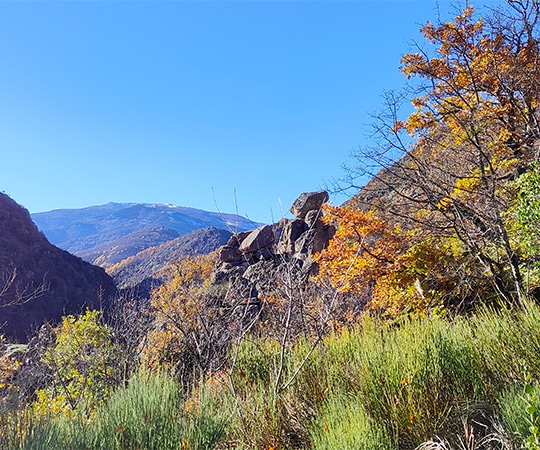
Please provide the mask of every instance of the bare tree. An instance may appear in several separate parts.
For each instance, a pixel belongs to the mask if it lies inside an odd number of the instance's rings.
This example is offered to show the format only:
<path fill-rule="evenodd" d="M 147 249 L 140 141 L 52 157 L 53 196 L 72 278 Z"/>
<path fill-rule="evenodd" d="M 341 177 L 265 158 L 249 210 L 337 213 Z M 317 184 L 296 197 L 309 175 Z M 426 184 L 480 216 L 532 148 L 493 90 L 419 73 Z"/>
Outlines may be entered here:
<path fill-rule="evenodd" d="M 0 308 L 3 308 L 27 303 L 42 296 L 48 289 L 48 284 L 45 276 L 43 281 L 36 286 L 33 284 L 28 284 L 21 286 L 17 279 L 17 268 L 11 270 L 3 273 L 0 279 Z"/>

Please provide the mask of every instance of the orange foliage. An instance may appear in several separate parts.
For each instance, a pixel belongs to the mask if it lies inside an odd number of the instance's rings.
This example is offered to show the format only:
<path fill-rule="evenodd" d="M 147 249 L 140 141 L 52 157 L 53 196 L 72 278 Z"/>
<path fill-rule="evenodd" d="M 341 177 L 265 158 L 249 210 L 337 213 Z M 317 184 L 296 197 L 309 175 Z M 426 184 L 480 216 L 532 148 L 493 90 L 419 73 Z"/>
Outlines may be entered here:
<path fill-rule="evenodd" d="M 461 143 L 465 141 L 474 146 L 482 146 L 485 150 L 489 149 L 495 159 L 510 157 L 518 146 L 528 143 L 530 124 L 536 124 L 536 109 L 539 102 L 538 85 L 540 72 L 538 43 L 531 37 L 527 38 L 526 33 L 514 37 L 511 29 L 503 27 L 501 23 L 487 25 L 483 19 L 474 20 L 474 8 L 470 5 L 452 22 L 444 23 L 436 26 L 428 22 L 421 30 L 426 39 L 437 47 L 436 57 L 423 52 L 403 55 L 401 71 L 408 77 L 416 76 L 428 80 L 430 88 L 426 94 L 413 100 L 416 111 L 404 122 L 398 122 L 395 129 L 406 129 L 411 135 L 420 139 L 420 144 L 425 134 L 444 126 L 454 138 L 454 143 Z"/>
<path fill-rule="evenodd" d="M 395 315 L 405 309 L 421 312 L 429 308 L 444 306 L 444 302 L 455 297 L 462 297 L 470 294 L 468 285 L 463 282 L 461 272 L 465 253 L 459 240 L 450 238 L 436 239 L 422 236 L 418 230 L 405 233 L 397 226 L 383 220 L 372 211 L 364 212 L 355 208 L 353 202 L 349 206 L 339 207 L 326 207 L 325 222 L 337 224 L 337 232 L 327 248 L 313 257 L 319 263 L 319 273 L 315 280 L 320 283 L 328 282 L 335 288 L 342 292 L 352 292 L 369 297 L 369 307 L 383 310 L 390 315 Z"/>
<path fill-rule="evenodd" d="M 386 300 L 397 283 L 403 267 L 403 257 L 407 246 L 405 236 L 397 226 L 392 226 L 376 216 L 373 211 L 365 212 L 355 209 L 351 206 L 339 207 L 328 207 L 324 208 L 327 214 L 324 219 L 327 223 L 338 222 L 338 227 L 334 237 L 327 248 L 313 257 L 319 265 L 319 274 L 316 280 L 320 282 L 327 280 L 341 292 L 355 292 L 364 293 L 372 289 L 371 305 L 377 307 L 387 303 Z"/>
<path fill-rule="evenodd" d="M 321 276 L 329 278 L 333 285 L 341 291 L 346 292 L 368 288 L 372 281 L 389 273 L 394 268 L 396 256 L 402 251 L 404 244 L 403 237 L 397 228 L 393 229 L 371 211 L 363 212 L 352 207 L 337 207 L 325 206 L 326 215 L 323 219 L 328 223 L 337 222 L 339 225 L 336 232 L 327 249 L 313 257 L 319 263 Z"/>

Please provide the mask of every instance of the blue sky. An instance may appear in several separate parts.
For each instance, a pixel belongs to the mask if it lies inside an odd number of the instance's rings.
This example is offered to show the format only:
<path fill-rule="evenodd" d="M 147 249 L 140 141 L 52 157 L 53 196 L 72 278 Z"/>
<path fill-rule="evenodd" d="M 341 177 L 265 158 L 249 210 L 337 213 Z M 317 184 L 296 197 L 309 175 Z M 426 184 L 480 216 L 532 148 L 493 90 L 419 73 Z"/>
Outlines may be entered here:
<path fill-rule="evenodd" d="M 406 79 L 398 72 L 400 56 L 409 50 L 411 40 L 420 40 L 419 25 L 436 18 L 436 1 L 241 1 L 60 1 L 0 1 L 0 189 L 32 212 L 116 202 L 170 203 L 213 211 L 236 212 L 262 222 L 277 221 L 301 192 L 320 189 L 326 180 L 343 176 L 341 167 L 351 150 L 365 143 L 370 116 L 381 104 L 382 90 L 400 88 Z M 437 2 L 444 18 L 453 11 L 448 2 Z M 342 203 L 344 197 L 333 197 L 333 203 Z"/>

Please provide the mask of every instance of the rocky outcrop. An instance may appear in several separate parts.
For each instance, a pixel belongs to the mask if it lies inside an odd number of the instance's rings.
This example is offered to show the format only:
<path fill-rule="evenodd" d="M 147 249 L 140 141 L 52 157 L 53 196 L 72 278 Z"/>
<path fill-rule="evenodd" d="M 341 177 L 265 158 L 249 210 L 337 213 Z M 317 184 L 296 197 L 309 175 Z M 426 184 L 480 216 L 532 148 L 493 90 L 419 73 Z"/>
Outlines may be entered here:
<path fill-rule="evenodd" d="M 316 192 L 302 193 L 295 201 L 291 207 L 290 211 L 296 217 L 301 219 L 305 218 L 307 214 L 311 211 L 319 211 L 324 203 L 328 201 L 328 193 L 325 191 L 320 191 Z"/>
<path fill-rule="evenodd" d="M 335 231 L 334 226 L 325 224 L 322 220 L 322 206 L 328 199 L 328 193 L 325 191 L 302 193 L 290 208 L 295 219 L 283 219 L 277 223 L 260 227 L 250 232 L 234 234 L 224 246 L 218 250 L 219 265 L 215 273 L 214 283 L 218 284 L 228 282 L 235 296 L 255 304 L 260 296 L 270 292 L 278 279 L 286 274 L 289 279 L 293 278 L 299 284 L 304 283 L 310 275 L 316 274 L 317 266 L 310 256 L 326 248 Z"/>

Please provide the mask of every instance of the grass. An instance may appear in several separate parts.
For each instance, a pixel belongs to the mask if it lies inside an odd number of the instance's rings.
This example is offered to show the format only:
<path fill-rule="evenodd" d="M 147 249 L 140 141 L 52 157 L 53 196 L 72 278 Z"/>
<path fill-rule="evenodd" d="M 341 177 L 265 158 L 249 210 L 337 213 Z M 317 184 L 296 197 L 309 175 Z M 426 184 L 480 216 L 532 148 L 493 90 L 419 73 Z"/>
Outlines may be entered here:
<path fill-rule="evenodd" d="M 30 415 L 19 418 L 19 425 L 25 428 L 24 438 L 14 442 L 5 440 L 2 447 L 8 450 L 118 450 L 132 449 L 151 450 L 175 450 L 180 449 L 205 450 L 214 448 L 223 435 L 226 421 L 214 411 L 207 410 L 205 394 L 199 394 L 196 402 L 192 402 L 189 411 L 186 403 L 182 402 L 177 381 L 163 374 L 150 374 L 141 372 L 132 379 L 126 387 L 118 389 L 92 419 L 52 417 L 36 418 Z"/>
<path fill-rule="evenodd" d="M 289 387 L 275 396 L 275 383 L 279 367 L 279 344 L 274 341 L 244 341 L 238 351 L 233 373 L 215 374 L 188 394 L 180 392 L 178 383 L 166 375 L 141 373 L 112 395 L 90 423 L 49 418 L 36 419 L 19 414 L 19 423 L 4 419 L 0 447 L 8 449 L 149 449 L 339 449 L 382 450 L 426 448 L 467 449 L 478 448 L 481 441 L 499 442 L 500 449 L 523 449 L 531 434 L 531 400 L 540 398 L 540 309 L 531 305 L 528 312 L 501 309 L 497 311 L 484 310 L 471 317 L 452 320 L 407 318 L 389 324 L 367 315 L 357 327 L 329 335 L 320 343 Z M 301 340 L 286 350 L 282 379 L 291 377 L 309 349 L 309 342 Z M 525 396 L 524 364 L 528 370 L 532 392 Z M 473 434 L 477 444 L 470 443 Z"/>
<path fill-rule="evenodd" d="M 395 440 L 393 436 L 388 434 L 387 430 L 371 418 L 364 408 L 360 399 L 353 397 L 332 396 L 323 406 L 317 419 L 310 427 L 310 437 L 311 447 L 316 450 L 332 450 L 336 449 L 347 450 L 386 450 L 394 447 Z"/>
<path fill-rule="evenodd" d="M 244 425 L 229 431 L 237 442 L 250 442 L 249 448 L 308 448 L 309 441 L 311 448 L 412 449 L 442 436 L 453 449 L 463 445 L 466 427 L 473 423 L 481 405 L 487 405 L 494 410 L 490 423 L 495 426 L 499 417 L 505 426 L 510 416 L 503 414 L 503 392 L 523 389 L 522 364 L 527 364 L 533 380 L 539 380 L 540 313 L 536 306 L 531 306 L 529 312 L 506 310 L 484 310 L 471 317 L 452 320 L 404 318 L 398 323 L 385 323 L 369 316 L 355 329 L 345 329 L 324 339 L 289 389 L 273 407 L 270 402 L 278 349 L 275 343 L 246 343 L 233 376 L 237 402 L 242 405 Z M 300 342 L 287 355 L 285 377 L 289 376 L 306 352 L 306 342 Z M 526 416 L 516 418 L 516 424 L 507 425 L 507 435 L 522 445 L 527 436 L 523 434 L 527 427 Z M 521 404 L 522 412 L 527 407 Z"/>

